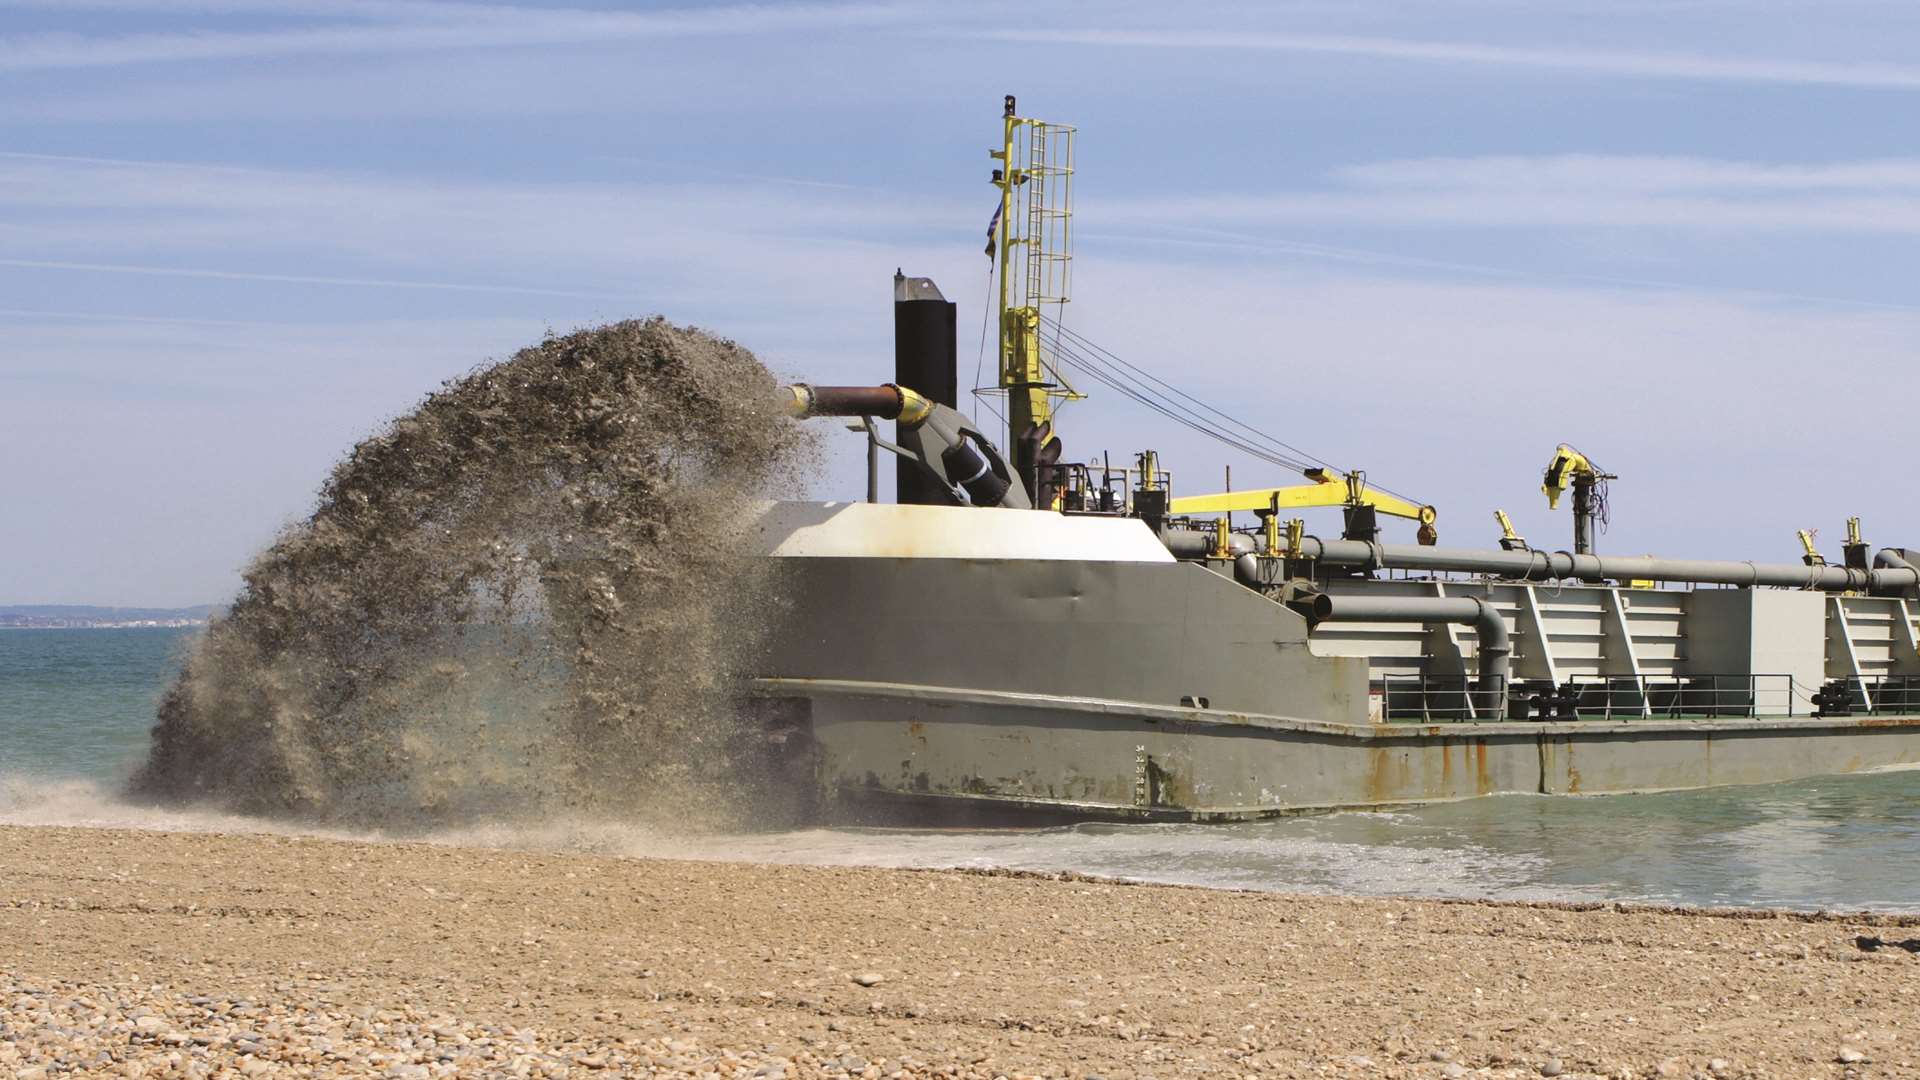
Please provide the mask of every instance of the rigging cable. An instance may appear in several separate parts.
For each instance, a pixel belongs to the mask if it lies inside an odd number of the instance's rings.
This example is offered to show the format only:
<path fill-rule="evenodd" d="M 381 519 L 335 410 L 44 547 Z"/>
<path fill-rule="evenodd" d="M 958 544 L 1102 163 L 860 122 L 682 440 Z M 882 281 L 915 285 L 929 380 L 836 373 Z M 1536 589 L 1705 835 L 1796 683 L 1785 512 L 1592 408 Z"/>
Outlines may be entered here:
<path fill-rule="evenodd" d="M 1123 373 L 1116 372 L 1104 363 L 1068 345 L 1059 354 L 1066 362 L 1102 384 L 1156 413 L 1179 424 L 1258 459 L 1291 470 L 1304 471 L 1303 463 L 1274 453 L 1267 449 L 1220 430 L 1205 419 L 1160 398 L 1130 382 Z"/>
<path fill-rule="evenodd" d="M 990 260 L 987 271 L 986 285 L 982 303 L 983 318 L 979 346 L 976 361 L 976 373 L 971 395 L 973 403 L 972 419 L 975 426 L 979 426 L 978 411 L 983 403 L 1004 427 L 1007 420 L 986 400 L 989 392 L 980 384 L 989 327 L 993 306 L 991 302 L 996 269 L 996 263 Z"/>
<path fill-rule="evenodd" d="M 1056 329 L 1056 344 L 1074 343 L 1073 347 L 1058 349 L 1060 355 L 1070 357 L 1072 364 L 1105 384 L 1162 415 L 1261 460 L 1304 473 L 1310 464 L 1338 471 L 1343 470 L 1202 401 L 1122 359 L 1118 355 L 1052 319 L 1047 319 Z M 1140 383 L 1141 379 L 1192 405 L 1182 406 Z M 1411 497 L 1379 484 L 1369 482 L 1367 486 L 1415 502 Z M 1243 434 L 1226 431 L 1206 414 L 1223 421 Z"/>
<path fill-rule="evenodd" d="M 1111 351 L 1072 330 L 1059 326 L 1060 330 L 1075 340 L 1079 345 L 1100 355 L 1119 367 L 1175 396 L 1184 400 L 1204 413 L 1210 413 L 1242 431 L 1245 435 L 1268 443 L 1280 450 L 1288 451 L 1304 460 L 1329 468 L 1336 468 L 1330 463 L 1264 432 L 1188 394 L 1130 363 Z"/>
<path fill-rule="evenodd" d="M 1285 458 L 1219 430 L 1202 419 L 1177 409 L 1130 384 L 1122 377 L 1084 356 L 1069 351 L 1068 362 L 1102 384 L 1169 420 L 1257 459 L 1291 471 L 1301 471 L 1301 463 Z"/>

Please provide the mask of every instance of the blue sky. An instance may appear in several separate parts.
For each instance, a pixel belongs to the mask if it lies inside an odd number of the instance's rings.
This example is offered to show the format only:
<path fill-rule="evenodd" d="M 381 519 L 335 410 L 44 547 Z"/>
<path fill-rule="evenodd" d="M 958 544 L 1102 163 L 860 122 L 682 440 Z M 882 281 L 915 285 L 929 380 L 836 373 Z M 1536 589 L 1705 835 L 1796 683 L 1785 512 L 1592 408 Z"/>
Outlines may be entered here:
<path fill-rule="evenodd" d="M 1320 456 L 1439 506 L 1443 544 L 1490 545 L 1501 506 L 1537 545 L 1566 547 L 1571 526 L 1539 496 L 1538 475 L 1556 441 L 1573 441 L 1619 475 L 1602 550 L 1791 561 L 1794 528 L 1818 527 L 1831 555 L 1852 513 L 1876 543 L 1920 545 L 1907 424 L 1920 383 L 1920 154 L 1911 141 L 1920 82 L 1920 8 L 1891 2 L 1430 2 L 1222 4 L 854 4 L 662 6 L 437 3 L 426 0 L 0 0 L 0 601 L 180 604 L 224 599 L 248 556 L 306 510 L 334 458 L 444 379 L 554 331 L 657 312 L 738 338 L 783 372 L 821 382 L 879 381 L 891 373 L 890 278 L 895 266 L 934 277 L 960 306 L 962 385 L 971 383 L 987 283 L 979 244 L 995 195 L 986 182 L 1002 93 L 1018 93 L 1024 113 L 1079 125 L 1076 280 L 1067 323 L 1110 350 Z M 1174 429 L 1113 395 L 1097 395 L 1061 417 L 1070 458 L 1158 447 L 1186 491 L 1291 480 Z M 863 467 L 849 435 L 812 494 L 857 498 Z"/>

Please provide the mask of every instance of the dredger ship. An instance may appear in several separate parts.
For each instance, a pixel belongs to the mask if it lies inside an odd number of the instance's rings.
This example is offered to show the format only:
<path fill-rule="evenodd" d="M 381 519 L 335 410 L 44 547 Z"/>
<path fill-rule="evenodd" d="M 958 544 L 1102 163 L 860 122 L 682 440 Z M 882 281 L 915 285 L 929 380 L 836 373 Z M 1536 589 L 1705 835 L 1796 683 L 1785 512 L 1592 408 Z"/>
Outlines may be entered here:
<path fill-rule="evenodd" d="M 1605 794 L 1772 782 L 1920 763 L 1920 571 L 1907 548 L 1871 548 L 1853 518 L 1841 560 L 1828 562 L 1805 531 L 1798 562 L 1769 563 L 1604 555 L 1595 549 L 1610 475 L 1573 446 L 1554 449 L 1541 481 L 1550 505 L 1571 494 L 1573 550 L 1535 549 L 1496 510 L 1497 548 L 1439 547 L 1437 510 L 1324 464 L 1133 366 L 1058 322 L 1069 288 L 1073 128 L 1020 116 L 1008 97 L 992 180 L 1001 197 L 987 234 L 998 274 L 999 394 L 1006 422 L 1003 448 L 958 410 L 956 310 L 929 279 L 895 275 L 895 381 L 880 386 L 787 388 L 794 415 L 856 418 L 869 443 L 867 502 L 769 504 L 754 531 L 791 590 L 784 626 L 753 685 L 770 733 L 821 810 L 838 814 L 946 811 L 1074 819 L 1224 821 L 1343 808 L 1380 807 L 1510 793 Z M 1053 419 L 1078 378 L 1097 382 L 1265 463 L 1299 471 L 1302 483 L 1189 495 L 1150 451 L 1082 463 L 1067 459 Z M 1339 510 L 1339 536 L 1309 535 L 1298 509 Z M 1417 544 L 1382 543 L 1382 516 L 1416 524 Z M 895 461 L 895 502 L 879 501 L 882 454 Z"/>

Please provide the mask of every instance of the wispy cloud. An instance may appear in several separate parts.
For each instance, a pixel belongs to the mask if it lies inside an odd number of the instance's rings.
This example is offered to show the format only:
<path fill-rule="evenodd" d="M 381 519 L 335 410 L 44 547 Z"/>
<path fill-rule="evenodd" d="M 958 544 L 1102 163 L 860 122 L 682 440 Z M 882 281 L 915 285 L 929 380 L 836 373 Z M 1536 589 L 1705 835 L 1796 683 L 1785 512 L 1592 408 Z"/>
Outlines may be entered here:
<path fill-rule="evenodd" d="M 0 308 L 0 319 L 34 321 L 56 320 L 95 324 L 129 323 L 138 324 L 194 326 L 270 326 L 274 323 L 244 320 L 191 318 L 172 316 L 152 316 L 94 311 Z"/>
<path fill-rule="evenodd" d="M 1597 287 L 1603 289 L 1690 295 L 1722 302 L 1745 302 L 1903 313 L 1920 315 L 1920 304 L 1897 303 L 1823 294 L 1764 289 L 1720 287 L 1655 278 L 1556 271 L 1421 257 L 1401 253 L 1318 243 L 1221 230 L 1176 229 L 1172 233 L 1148 231 L 1131 235 L 1083 230 L 1082 239 L 1119 241 L 1133 251 L 1153 252 L 1185 247 L 1291 263 L 1317 262 L 1413 271 L 1434 279 L 1473 278 L 1564 288 Z"/>
<path fill-rule="evenodd" d="M 41 34 L 0 38 L 0 72 L 276 57 L 590 45 L 599 43 L 675 37 L 759 35 L 840 27 L 866 27 L 898 20 L 903 10 L 899 6 L 868 4 L 828 5 L 748 5 L 640 12 L 464 5 L 442 13 L 433 5 L 410 4 L 385 11 L 391 20 L 363 25 L 334 23 L 254 31 L 195 31 L 121 35 Z"/>
<path fill-rule="evenodd" d="M 823 268 L 895 259 L 901 249 L 966 251 L 954 238 L 978 232 L 979 205 L 867 189 L 851 204 L 839 187 L 789 184 L 777 176 L 750 183 L 597 184 L 453 181 L 0 151 L 0 214 L 13 210 L 2 267 L 67 275 L 100 274 L 560 298 L 673 307 L 719 303 L 749 280 L 790 312 L 812 302 L 832 311 L 837 286 Z M 1898 159 L 1794 165 L 1687 158 L 1583 156 L 1404 159 L 1332 169 L 1318 185 L 1260 194 L 1209 193 L 1150 200 L 1088 200 L 1082 204 L 1083 239 L 1111 254 L 1168 251 L 1171 244 L 1287 261 L 1368 266 L 1439 279 L 1545 277 L 1570 286 L 1701 292 L 1699 286 L 1647 277 L 1531 269 L 1289 239 L 1272 231 L 1284 227 L 1550 228 L 1920 233 L 1920 160 Z M 1754 300 L 1883 307 L 1803 289 L 1742 293 Z M 449 264 L 473 276 L 446 276 Z"/>
<path fill-rule="evenodd" d="M 713 115 L 767 108 L 767 86 L 784 80 L 785 71 L 762 71 L 759 78 L 717 78 L 710 54 L 745 42 L 741 39 L 685 39 L 668 48 L 651 49 L 645 63 L 636 63 L 632 51 L 602 48 L 498 49 L 483 54 L 449 51 L 244 63 L 177 64 L 0 76 L 0 127 L 54 131 L 73 125 L 159 124 L 181 129 L 169 142 L 193 146 L 195 134 L 234 123 L 261 122 L 277 126 L 345 120 L 378 129 L 418 120 L 497 121 L 526 117 L 614 120 L 634 127 L 667 122 L 693 109 Z M 816 90 L 806 98 L 810 104 L 833 100 L 833 94 Z M 57 76 L 65 85 L 57 93 L 38 85 Z M 779 38 L 759 42 L 767 52 L 778 52 Z"/>
<path fill-rule="evenodd" d="M 337 286 L 496 293 L 592 299 L 625 299 L 621 294 L 480 283 L 343 277 L 227 270 L 172 266 L 0 258 L 0 267 L 225 280 Z"/>
<path fill-rule="evenodd" d="M 1515 188 L 1672 192 L 1682 191 L 1755 192 L 1829 191 L 1920 191 L 1920 159 L 1900 158 L 1830 163 L 1759 163 L 1690 157 L 1573 154 L 1545 156 L 1505 155 L 1405 159 L 1347 167 L 1335 171 L 1335 177 L 1362 186 L 1387 189 L 1432 188 L 1508 190 Z"/>
<path fill-rule="evenodd" d="M 1617 77 L 1911 90 L 1920 89 L 1920 65 L 1892 61 L 1809 59 L 1661 49 L 1598 49 L 1358 34 L 1259 29 L 1262 9 L 1240 11 L 1248 26 L 1227 31 L 1153 25 L 1166 17 L 1151 7 L 1122 4 L 1104 11 L 1135 23 L 1126 28 L 1033 25 L 991 29 L 991 10 L 961 7 L 935 8 L 910 0 L 874 0 L 835 4 L 750 4 L 635 11 L 466 2 L 462 0 L 0 0 L 0 9 L 90 10 L 185 16 L 251 15 L 283 17 L 290 24 L 263 30 L 210 30 L 114 35 L 46 34 L 0 38 L 0 72 L 311 55 L 365 54 L 586 45 L 652 38 L 772 34 L 802 30 L 899 26 L 923 38 L 979 39 L 1104 48 L 1243 51 L 1344 56 L 1427 64 L 1489 66 Z M 1600 10 L 1621 15 L 1621 5 L 1604 5 Z M 1317 13 L 1323 17 L 1339 12 L 1336 4 Z"/>
<path fill-rule="evenodd" d="M 461 2 L 457 0 L 0 0 L 0 10 L 47 10 L 67 13 L 80 11 L 187 16 L 244 14 L 337 19 L 381 20 L 429 20 L 494 15 L 529 9 L 508 5 Z"/>
<path fill-rule="evenodd" d="M 870 191 L 851 201 L 843 190 L 774 183 L 597 184 L 463 181 L 6 152 L 0 158 L 0 268 L 52 305 L 77 306 L 87 274 L 287 285 L 273 301 L 342 310 L 508 311 L 543 315 L 567 322 L 665 311 L 681 319 L 724 321 L 730 333 L 780 340 L 795 362 L 853 365 L 848 343 L 884 337 L 884 326 L 850 331 L 847 319 L 866 308 L 866 293 L 848 281 L 883 282 L 899 264 L 942 275 L 945 265 L 977 270 L 980 204 Z M 402 302 L 378 295 L 402 290 L 413 298 Z M 310 286 L 329 286 L 323 299 Z"/>
<path fill-rule="evenodd" d="M 1340 168 L 1329 173 L 1330 184 L 1259 194 L 1229 194 L 1084 205 L 1089 218 L 1132 225 L 1334 225 L 1515 228 L 1655 228 L 1665 230 L 1725 230 L 1913 234 L 1920 231 L 1920 160 L 1900 159 L 1797 165 L 1664 157 L 1579 155 L 1573 156 L 1499 156 L 1388 161 Z"/>
<path fill-rule="evenodd" d="M 977 32 L 979 36 L 1000 40 L 1118 48 L 1245 51 L 1350 56 L 1424 63 L 1510 67 L 1622 77 L 1804 85 L 1821 85 L 1898 90 L 1920 89 L 1920 66 L 1863 60 L 1843 62 L 1735 56 L 1687 52 L 1577 49 L 1350 35 L 1192 30 L 1015 29 Z"/>
<path fill-rule="evenodd" d="M 109 223 L 138 244 L 142 230 L 182 223 L 204 227 L 209 240 L 229 240 L 226 222 L 268 227 L 281 238 L 318 246 L 391 254 L 405 249 L 399 238 L 418 240 L 430 233 L 497 245 L 501 256 L 543 252 L 572 262 L 635 249 L 635 241 L 691 235 L 785 234 L 829 239 L 884 235 L 895 231 L 976 225 L 979 202 L 956 203 L 868 189 L 856 202 L 832 184 L 797 184 L 778 177 L 731 183 L 675 175 L 667 182 L 525 182 L 445 179 L 0 151 L 0 209 L 12 207 L 51 237 L 85 237 L 102 213 L 137 214 L 136 220 Z M 255 244 L 273 243 L 276 237 L 262 231 Z"/>

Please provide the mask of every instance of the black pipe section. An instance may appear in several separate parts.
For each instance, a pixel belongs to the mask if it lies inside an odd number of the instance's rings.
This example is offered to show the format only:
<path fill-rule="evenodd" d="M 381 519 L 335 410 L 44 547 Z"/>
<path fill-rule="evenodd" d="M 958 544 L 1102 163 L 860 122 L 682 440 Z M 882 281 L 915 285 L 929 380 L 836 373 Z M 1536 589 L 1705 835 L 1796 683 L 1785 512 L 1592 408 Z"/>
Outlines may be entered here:
<path fill-rule="evenodd" d="M 957 345 L 957 306 L 946 300 L 931 278 L 908 277 L 898 271 L 894 277 L 895 384 L 913 388 L 932 402 L 958 408 Z M 939 482 L 912 461 L 896 458 L 896 502 L 944 506 L 952 501 Z M 893 438 L 900 443 L 903 434 L 897 429 Z"/>
<path fill-rule="evenodd" d="M 1584 472 L 1574 475 L 1573 487 L 1574 550 L 1576 554 L 1595 555 L 1595 519 L 1594 496 L 1596 481 L 1592 475 Z"/>

